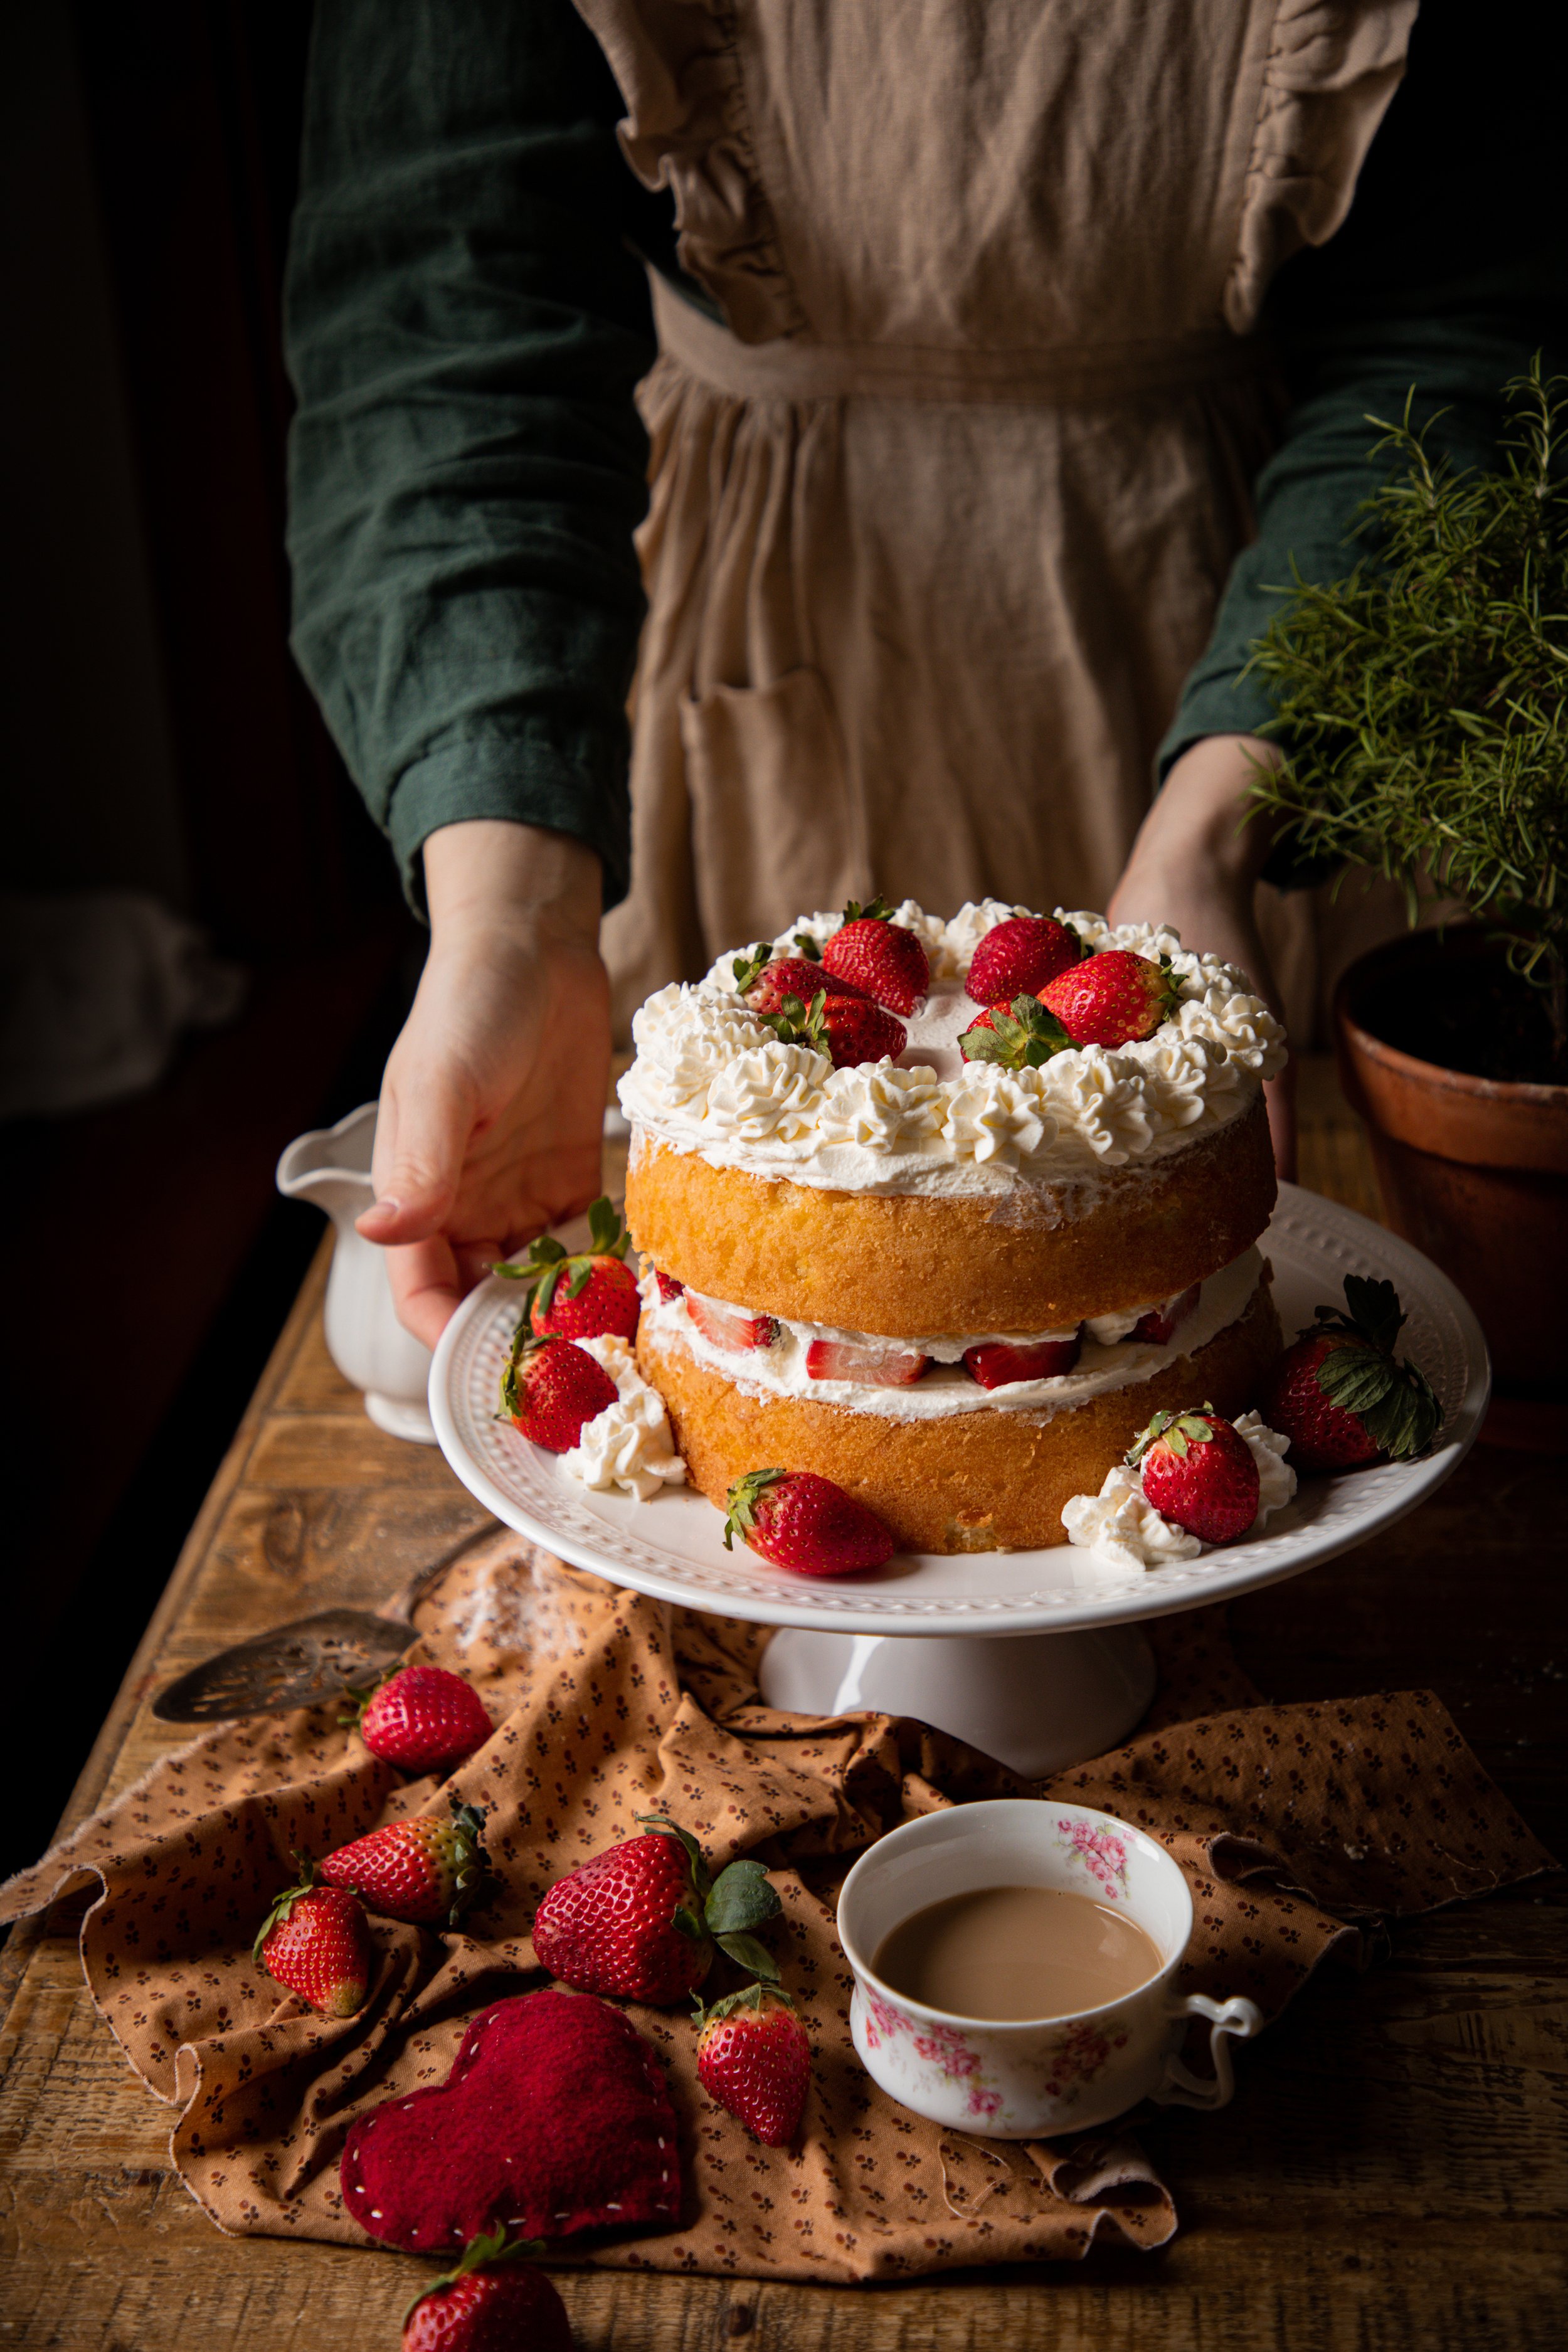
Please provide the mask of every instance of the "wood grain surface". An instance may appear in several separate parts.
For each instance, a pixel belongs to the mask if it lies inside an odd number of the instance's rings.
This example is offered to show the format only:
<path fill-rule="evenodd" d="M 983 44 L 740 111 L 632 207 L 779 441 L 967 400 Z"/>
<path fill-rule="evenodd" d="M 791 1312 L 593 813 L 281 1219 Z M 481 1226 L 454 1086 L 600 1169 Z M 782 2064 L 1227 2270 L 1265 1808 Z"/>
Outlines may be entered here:
<path fill-rule="evenodd" d="M 1181 2232 L 1159 2253 L 1096 2252 L 1086 2262 L 852 2290 L 556 2270 L 583 2352 L 889 2352 L 893 2347 L 940 2352 L 1555 2352 L 1563 2340 L 1564 2208 L 1568 2206 L 1568 1900 L 1554 1880 L 1393 1927 L 1386 1956 L 1363 1978 L 1330 1973 L 1243 2059 L 1237 2100 L 1217 2117 L 1169 2113 L 1145 2137 L 1178 2201 Z M 428 2266 L 394 2254 L 221 2237 L 166 2168 L 173 2115 L 137 2084 L 85 1993 L 67 1906 L 15 1932 L 0 1958 L 0 2344 L 85 2352 L 367 2352 L 397 2345 L 400 2312 Z M 1500 1783 L 1556 1852 L 1568 1844 L 1568 1792 L 1560 1733 L 1568 1635 L 1560 1554 L 1560 1463 L 1482 1447 L 1431 1502 L 1374 1545 L 1235 1606 L 1232 1629 L 1247 1670 L 1281 1700 L 1425 1685 L 1438 1690 Z M 71 1802 L 74 1820 L 187 1736 L 152 1718 L 148 1699 L 166 1679 L 225 1643 L 331 1602 L 377 1604 L 484 1518 L 437 1454 L 379 1433 L 327 1360 L 319 1328 L 325 1251 L 300 1297 Z M 1362 1140 L 1324 1066 L 1307 1072 L 1304 1181 L 1374 1214 L 1376 1204 Z"/>

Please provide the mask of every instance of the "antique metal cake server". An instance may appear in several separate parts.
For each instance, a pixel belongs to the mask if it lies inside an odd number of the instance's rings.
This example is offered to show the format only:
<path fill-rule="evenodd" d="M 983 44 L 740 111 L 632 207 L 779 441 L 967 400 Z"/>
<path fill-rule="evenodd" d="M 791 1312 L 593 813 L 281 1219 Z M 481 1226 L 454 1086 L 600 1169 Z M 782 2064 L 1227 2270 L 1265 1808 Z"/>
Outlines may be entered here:
<path fill-rule="evenodd" d="M 156 1718 L 170 1723 L 204 1724 L 309 1706 L 374 1680 L 408 1648 L 414 1637 L 413 1612 L 425 1593 L 467 1550 L 495 1533 L 488 1523 L 416 1574 L 383 1613 L 344 1607 L 324 1610 L 226 1648 L 177 1677 L 158 1694 L 151 1710 Z"/>

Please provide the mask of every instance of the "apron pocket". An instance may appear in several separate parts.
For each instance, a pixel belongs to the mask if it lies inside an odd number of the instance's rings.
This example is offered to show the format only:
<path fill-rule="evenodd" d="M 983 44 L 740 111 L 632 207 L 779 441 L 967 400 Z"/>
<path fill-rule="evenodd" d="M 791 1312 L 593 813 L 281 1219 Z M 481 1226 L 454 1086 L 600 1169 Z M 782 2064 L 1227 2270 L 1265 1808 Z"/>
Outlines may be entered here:
<path fill-rule="evenodd" d="M 683 697 L 679 715 L 690 804 L 700 913 L 710 955 L 773 937 L 797 915 L 840 909 L 849 897 L 869 897 L 869 868 L 863 812 L 850 792 L 843 750 L 823 677 L 816 669 L 801 666 L 762 688 L 717 687 L 700 698 Z"/>

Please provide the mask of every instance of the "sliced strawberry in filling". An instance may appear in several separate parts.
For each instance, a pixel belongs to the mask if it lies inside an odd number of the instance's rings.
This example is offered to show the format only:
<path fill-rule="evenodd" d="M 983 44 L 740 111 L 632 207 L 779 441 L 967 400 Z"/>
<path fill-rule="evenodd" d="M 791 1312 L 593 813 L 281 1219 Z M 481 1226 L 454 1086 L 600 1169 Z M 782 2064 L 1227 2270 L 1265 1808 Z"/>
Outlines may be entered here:
<path fill-rule="evenodd" d="M 1078 1362 L 1081 1345 L 1080 1332 L 1065 1339 L 1053 1339 L 1020 1347 L 995 1341 L 964 1350 L 963 1361 L 973 1379 L 985 1389 L 992 1390 L 1016 1382 L 1053 1377 L 1069 1372 Z"/>
<path fill-rule="evenodd" d="M 1197 1305 L 1202 1286 L 1201 1283 L 1194 1285 L 1161 1307 L 1152 1308 L 1142 1316 L 1128 1336 L 1131 1339 L 1160 1346 L 1168 1344 L 1179 1326 L 1190 1317 Z"/>
<path fill-rule="evenodd" d="M 757 1314 L 708 1298 L 689 1290 L 685 1293 L 687 1312 L 695 1327 L 715 1346 L 730 1351 L 747 1351 L 772 1347 L 779 1336 L 779 1325 L 771 1315 Z"/>
<path fill-rule="evenodd" d="M 810 1379 L 844 1381 L 881 1387 L 910 1387 L 921 1379 L 932 1360 L 911 1349 L 886 1343 L 858 1344 L 820 1339 L 809 1343 L 805 1367 Z"/>
<path fill-rule="evenodd" d="M 676 1278 L 656 1268 L 655 1276 L 660 1299 L 665 1303 L 671 1303 L 684 1294 L 685 1286 Z"/>

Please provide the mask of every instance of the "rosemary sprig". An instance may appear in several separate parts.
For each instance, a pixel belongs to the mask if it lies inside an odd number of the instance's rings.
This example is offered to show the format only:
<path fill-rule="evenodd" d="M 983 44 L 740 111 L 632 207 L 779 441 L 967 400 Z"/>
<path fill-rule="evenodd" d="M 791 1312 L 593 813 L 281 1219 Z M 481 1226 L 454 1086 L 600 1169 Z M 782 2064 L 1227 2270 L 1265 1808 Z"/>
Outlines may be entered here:
<path fill-rule="evenodd" d="M 1393 452 L 1405 462 L 1363 509 L 1370 551 L 1345 579 L 1322 586 L 1297 579 L 1248 666 L 1273 683 L 1284 766 L 1254 780 L 1252 803 L 1288 820 L 1283 831 L 1311 861 L 1379 873 L 1402 887 L 1413 924 L 1426 903 L 1454 902 L 1502 945 L 1512 970 L 1544 989 L 1558 1058 L 1568 1052 L 1568 477 L 1563 463 L 1568 379 L 1543 379 L 1540 359 L 1505 388 L 1512 420 L 1497 470 L 1455 469 L 1446 457 L 1435 462 L 1411 420 L 1414 391 L 1397 425 L 1369 416 L 1382 433 L 1373 455 Z"/>

